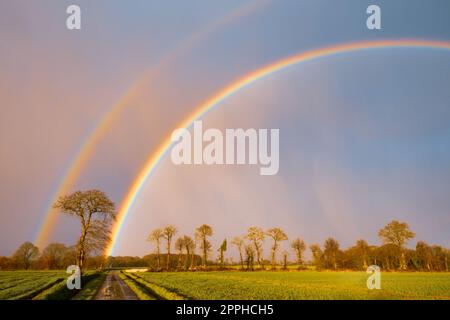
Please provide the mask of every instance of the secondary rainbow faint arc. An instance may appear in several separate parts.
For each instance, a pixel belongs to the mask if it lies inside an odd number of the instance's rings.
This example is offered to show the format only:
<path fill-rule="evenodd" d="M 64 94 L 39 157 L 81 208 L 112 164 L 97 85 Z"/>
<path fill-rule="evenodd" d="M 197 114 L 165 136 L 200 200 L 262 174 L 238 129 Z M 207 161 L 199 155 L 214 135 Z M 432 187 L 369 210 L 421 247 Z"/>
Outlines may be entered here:
<path fill-rule="evenodd" d="M 450 42 L 413 39 L 401 39 L 399 40 L 363 41 L 343 44 L 311 50 L 294 55 L 288 57 L 262 67 L 238 79 L 222 89 L 200 105 L 177 126 L 177 128 L 189 128 L 194 121 L 202 117 L 209 111 L 226 99 L 238 91 L 262 78 L 296 64 L 342 53 L 347 53 L 356 51 L 380 48 L 409 48 L 420 47 L 450 50 Z M 144 166 L 131 185 L 120 206 L 116 222 L 112 231 L 112 240 L 105 251 L 105 255 L 109 256 L 113 254 L 114 248 L 128 213 L 143 186 L 148 178 L 154 171 L 160 161 L 170 149 L 172 144 L 169 134 L 150 155 Z"/>
<path fill-rule="evenodd" d="M 52 205 L 60 195 L 67 193 L 74 184 L 98 143 L 118 117 L 127 105 L 130 100 L 137 96 L 140 85 L 146 78 L 143 76 L 124 94 L 116 104 L 114 104 L 94 129 L 88 136 L 86 140 L 79 150 L 74 158 L 65 171 L 63 178 L 53 194 L 50 203 L 47 207 L 46 213 L 36 236 L 35 243 L 41 249 L 47 241 L 48 237 L 56 222 L 58 216 Z M 168 65 L 203 39 L 207 37 L 215 31 L 227 25 L 236 20 L 251 14 L 256 11 L 270 4 L 273 0 L 255 0 L 245 4 L 215 20 L 205 28 L 201 29 L 183 41 L 173 50 L 161 59 L 158 64 L 144 75 L 151 74 L 153 79 L 160 74 L 163 68 Z"/>

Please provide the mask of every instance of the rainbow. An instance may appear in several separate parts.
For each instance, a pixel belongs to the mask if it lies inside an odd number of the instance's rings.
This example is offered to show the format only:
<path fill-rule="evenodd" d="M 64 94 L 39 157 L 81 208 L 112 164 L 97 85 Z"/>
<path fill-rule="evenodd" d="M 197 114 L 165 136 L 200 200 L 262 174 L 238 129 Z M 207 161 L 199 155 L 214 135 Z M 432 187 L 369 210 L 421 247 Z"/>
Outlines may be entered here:
<path fill-rule="evenodd" d="M 450 42 L 440 41 L 433 41 L 413 39 L 402 39 L 398 40 L 366 41 L 348 43 L 344 44 L 316 49 L 293 55 L 262 67 L 240 78 L 223 88 L 194 109 L 176 128 L 188 128 L 192 125 L 194 121 L 200 119 L 226 99 L 246 87 L 263 78 L 297 64 L 339 54 L 372 49 L 383 48 L 429 48 L 450 50 Z M 150 155 L 145 164 L 129 188 L 120 206 L 115 225 L 113 226 L 111 242 L 104 252 L 106 256 L 112 255 L 123 225 L 130 209 L 133 205 L 146 181 L 152 174 L 160 162 L 171 148 L 173 144 L 170 137 L 170 132 L 166 137 Z"/>
<path fill-rule="evenodd" d="M 207 38 L 217 30 L 222 28 L 230 24 L 236 20 L 252 14 L 257 11 L 262 9 L 271 4 L 272 0 L 256 0 L 247 3 L 228 13 L 193 34 L 162 58 L 152 70 L 145 72 L 143 76 L 123 95 L 115 105 L 113 105 L 91 133 L 87 137 L 84 143 L 78 151 L 76 156 L 65 171 L 63 178 L 52 195 L 46 210 L 43 221 L 38 230 L 38 233 L 35 239 L 35 243 L 39 248 L 43 248 L 48 241 L 49 236 L 56 223 L 59 214 L 53 209 L 53 205 L 59 196 L 69 192 L 91 156 L 95 150 L 95 148 L 107 131 L 119 116 L 132 99 L 138 96 L 140 85 L 144 84 L 146 74 L 152 74 L 152 78 L 156 78 L 161 73 L 165 66 L 169 65 L 192 48 L 203 39 Z"/>
<path fill-rule="evenodd" d="M 53 194 L 46 210 L 45 218 L 44 218 L 35 241 L 36 247 L 43 248 L 48 241 L 48 238 L 57 221 L 58 215 L 56 210 L 54 210 L 53 205 L 60 195 L 68 193 L 74 184 L 88 160 L 94 151 L 96 146 L 111 125 L 127 104 L 128 99 L 132 98 L 134 93 L 129 93 L 121 98 L 109 111 L 103 119 L 89 135 L 86 141 L 82 146 L 74 159 L 70 164 L 61 182 L 57 187 L 55 192 Z"/>

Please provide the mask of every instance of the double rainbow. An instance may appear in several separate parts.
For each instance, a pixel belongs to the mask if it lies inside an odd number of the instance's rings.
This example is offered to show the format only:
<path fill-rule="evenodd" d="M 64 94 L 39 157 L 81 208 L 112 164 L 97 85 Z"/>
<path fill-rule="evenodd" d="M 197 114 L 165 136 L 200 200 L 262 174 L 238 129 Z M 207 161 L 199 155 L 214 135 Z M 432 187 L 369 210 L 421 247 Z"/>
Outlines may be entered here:
<path fill-rule="evenodd" d="M 88 162 L 89 159 L 94 152 L 97 145 L 106 134 L 108 130 L 116 121 L 121 113 L 129 104 L 129 102 L 138 97 L 140 85 L 147 79 L 146 75 L 151 75 L 150 79 L 156 79 L 165 66 L 169 65 L 192 48 L 198 43 L 212 35 L 216 31 L 230 24 L 236 20 L 244 18 L 249 15 L 270 5 L 273 0 L 254 0 L 238 7 L 234 10 L 224 15 L 193 34 L 182 42 L 160 60 L 151 70 L 147 71 L 117 103 L 111 107 L 95 128 L 89 135 L 66 170 L 61 182 L 57 187 L 51 198 L 46 210 L 45 216 L 39 229 L 35 242 L 40 249 L 48 242 L 48 238 L 56 223 L 58 213 L 53 208 L 53 204 L 59 196 L 70 192 L 78 177 Z"/>
<path fill-rule="evenodd" d="M 195 120 L 200 119 L 226 99 L 244 88 L 253 84 L 259 80 L 297 64 L 335 55 L 366 50 L 388 48 L 426 48 L 450 50 L 450 42 L 442 41 L 434 41 L 414 39 L 399 39 L 395 40 L 369 41 L 354 42 L 316 49 L 293 55 L 262 67 L 238 79 L 222 89 L 198 106 L 174 129 L 181 128 L 189 128 Z M 172 129 L 155 150 L 151 153 L 140 172 L 134 180 L 120 205 L 117 219 L 112 231 L 112 240 L 105 252 L 106 256 L 112 255 L 123 225 L 129 212 L 147 179 L 151 176 L 160 162 L 172 147 L 172 142 L 170 138 Z M 45 227 L 41 230 L 41 234 L 51 231 Z"/>

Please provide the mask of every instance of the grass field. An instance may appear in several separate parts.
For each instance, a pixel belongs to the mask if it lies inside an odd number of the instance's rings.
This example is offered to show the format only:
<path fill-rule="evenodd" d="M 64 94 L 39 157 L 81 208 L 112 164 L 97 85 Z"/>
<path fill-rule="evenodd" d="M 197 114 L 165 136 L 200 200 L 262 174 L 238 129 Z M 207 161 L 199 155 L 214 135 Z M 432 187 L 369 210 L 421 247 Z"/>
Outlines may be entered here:
<path fill-rule="evenodd" d="M 131 273 L 123 272 L 119 275 L 141 300 L 166 299 L 275 299 L 283 300 L 288 299 L 450 299 L 450 273 L 381 273 L 381 290 L 368 290 L 366 286 L 367 274 L 363 272 L 318 272 L 314 271 L 292 272 L 254 272 L 226 271 L 222 272 L 185 272 L 155 273 L 147 272 Z M 93 299 L 98 289 L 105 278 L 105 273 L 89 271 L 84 278 L 86 282 L 84 288 L 79 292 L 72 292 L 66 289 L 65 282 L 67 275 L 64 271 L 6 271 L 0 273 L 0 299 Z"/>
<path fill-rule="evenodd" d="M 4 271 L 0 273 L 0 299 L 31 299 L 52 287 L 65 279 L 66 273 L 63 271 Z"/>
<path fill-rule="evenodd" d="M 66 282 L 68 275 L 65 271 L 0 271 L 0 300 L 18 300 L 22 299 L 45 300 L 65 300 L 74 298 L 77 299 L 93 299 L 97 289 L 101 284 L 104 279 L 104 274 L 93 271 L 88 271 L 83 277 L 85 284 L 81 290 L 72 291 L 67 289 Z"/>
<path fill-rule="evenodd" d="M 306 272 L 200 272 L 190 273 L 184 272 L 162 273 L 139 273 L 134 275 L 141 285 L 147 284 L 151 291 L 159 290 L 159 295 L 164 299 L 164 292 L 170 292 L 172 296 L 167 298 L 173 298 L 173 294 L 186 299 L 291 299 L 450 299 L 450 273 L 383 273 L 381 277 L 381 290 L 368 290 L 366 284 L 368 275 L 363 272 L 320 272 L 308 271 Z"/>

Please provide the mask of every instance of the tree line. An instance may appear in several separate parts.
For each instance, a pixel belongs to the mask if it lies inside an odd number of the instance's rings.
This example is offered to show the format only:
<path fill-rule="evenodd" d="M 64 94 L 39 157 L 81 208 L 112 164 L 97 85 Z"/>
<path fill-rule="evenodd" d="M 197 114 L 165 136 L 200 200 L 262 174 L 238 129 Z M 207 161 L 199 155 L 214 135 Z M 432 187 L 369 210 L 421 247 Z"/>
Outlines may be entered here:
<path fill-rule="evenodd" d="M 416 236 L 407 223 L 394 220 L 379 230 L 378 235 L 382 243 L 380 246 L 370 245 L 364 239 L 360 239 L 352 246 L 342 251 L 338 241 L 331 237 L 326 239 L 322 245 L 315 243 L 309 245 L 312 257 L 312 261 L 305 261 L 305 251 L 309 248 L 304 240 L 298 237 L 291 240 L 290 247 L 295 257 L 295 261 L 289 261 L 289 251 L 279 252 L 281 243 L 290 239 L 282 229 L 277 227 L 264 230 L 258 227 L 250 227 L 245 235 L 232 238 L 231 243 L 237 249 L 239 256 L 239 266 L 241 270 L 274 269 L 281 265 L 285 269 L 290 265 L 296 265 L 298 269 L 305 269 L 311 266 L 318 270 L 366 270 L 369 265 L 376 265 L 387 271 L 393 270 L 438 271 L 449 271 L 450 250 L 438 245 L 429 245 L 423 241 L 418 241 L 414 249 L 407 249 L 406 244 Z M 211 226 L 204 224 L 195 229 L 194 236 L 183 235 L 174 240 L 177 229 L 171 225 L 153 230 L 147 240 L 153 242 L 155 247 L 155 254 L 154 264 L 149 266 L 156 270 L 169 270 L 176 269 L 191 270 L 206 269 L 208 264 L 217 266 L 223 269 L 233 263 L 225 263 L 225 253 L 227 249 L 227 239 L 224 239 L 217 249 L 219 258 L 215 261 L 209 259 L 213 249 L 209 238 L 214 234 Z M 270 252 L 266 260 L 263 250 L 264 243 L 267 238 L 270 242 Z M 172 244 L 177 252 L 177 264 L 173 263 L 171 257 Z M 201 257 L 201 265 L 197 265 L 194 257 L 197 248 Z M 161 254 L 161 248 L 163 244 L 167 252 Z M 161 260 L 165 254 L 165 265 Z"/>
<path fill-rule="evenodd" d="M 229 244 L 225 238 L 217 249 L 217 260 L 212 259 L 213 247 L 209 239 L 213 236 L 213 228 L 205 223 L 195 229 L 193 236 L 183 235 L 175 239 L 178 230 L 172 225 L 153 230 L 146 239 L 154 244 L 155 252 L 143 257 L 106 257 L 102 255 L 105 248 L 111 240 L 111 227 L 116 215 L 114 203 L 100 190 L 88 190 L 83 192 L 78 191 L 66 196 L 61 196 L 53 206 L 57 209 L 78 219 L 82 228 L 76 245 L 69 246 L 59 243 L 50 243 L 42 252 L 31 242 L 23 243 L 11 257 L 0 257 L 0 270 L 23 269 L 64 269 L 69 265 L 77 264 L 82 271 L 89 268 L 146 266 L 156 271 L 171 270 L 203 270 L 213 267 L 224 269 L 234 264 L 226 255 Z M 406 244 L 416 236 L 410 229 L 407 223 L 394 220 L 377 232 L 383 245 L 377 246 L 368 244 L 364 239 L 360 239 L 352 246 L 343 250 L 337 240 L 331 237 L 325 240 L 323 244 L 313 243 L 308 246 L 302 238 L 298 237 L 291 240 L 281 228 L 275 227 L 267 230 L 254 226 L 248 228 L 247 233 L 231 239 L 231 245 L 237 249 L 239 256 L 239 268 L 244 270 L 267 269 L 285 268 L 289 265 L 296 265 L 298 269 L 314 268 L 320 270 L 364 270 L 370 265 L 377 265 L 385 270 L 449 271 L 450 249 L 437 245 L 431 245 L 419 240 L 414 249 L 407 249 Z M 290 248 L 295 257 L 295 261 L 291 261 L 288 251 L 279 252 L 281 243 L 290 240 Z M 270 241 L 271 246 L 269 255 L 265 257 L 263 248 L 266 240 Z M 305 252 L 308 248 L 311 252 L 312 261 L 305 261 Z"/>
<path fill-rule="evenodd" d="M 266 231 L 258 227 L 250 227 L 245 235 L 233 237 L 230 244 L 238 250 L 238 263 L 226 257 L 229 242 L 225 238 L 217 248 L 217 260 L 212 258 L 213 247 L 209 239 L 213 236 L 213 227 L 204 224 L 195 229 L 194 236 L 183 235 L 176 238 L 177 229 L 171 225 L 153 230 L 146 239 L 154 244 L 155 252 L 142 257 L 106 257 L 92 254 L 96 251 L 88 246 L 84 265 L 86 269 L 109 267 L 146 267 L 154 271 L 195 270 L 223 270 L 238 266 L 242 270 L 263 270 L 280 268 L 285 269 L 290 265 L 297 269 L 308 269 L 312 267 L 317 270 L 364 270 L 370 265 L 376 265 L 387 271 L 449 271 L 450 250 L 438 245 L 431 245 L 419 240 L 414 249 L 406 248 L 407 243 L 416 236 L 406 223 L 393 220 L 377 232 L 383 244 L 379 246 L 371 245 L 361 238 L 352 246 L 343 250 L 337 240 L 331 237 L 326 239 L 322 245 L 315 243 L 308 245 L 299 237 L 292 239 L 289 244 L 291 252 L 285 251 L 279 252 L 281 243 L 289 240 L 285 232 L 280 228 L 272 228 Z M 24 242 L 11 257 L 0 257 L 0 270 L 29 269 L 64 269 L 69 265 L 76 264 L 79 256 L 78 245 L 68 246 L 61 243 L 51 243 L 42 252 L 30 242 Z M 264 252 L 264 242 L 270 240 L 270 253 L 266 256 Z M 306 262 L 305 253 L 309 248 L 312 259 Z M 291 253 L 295 259 L 289 259 Z"/>

